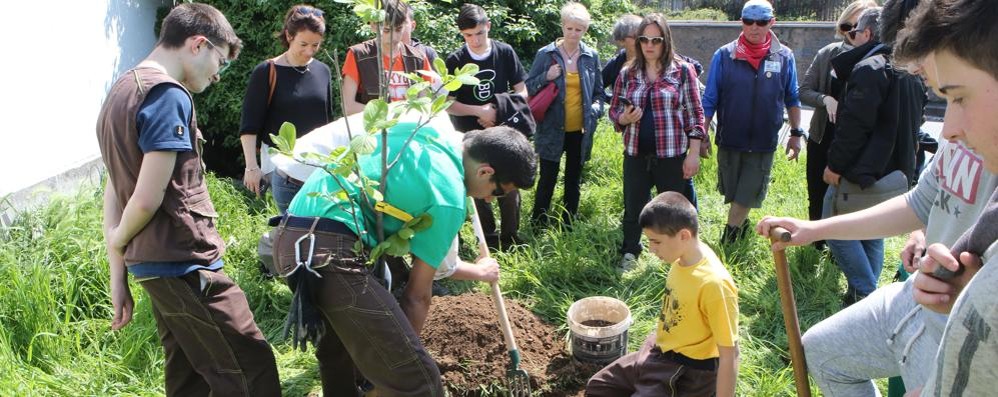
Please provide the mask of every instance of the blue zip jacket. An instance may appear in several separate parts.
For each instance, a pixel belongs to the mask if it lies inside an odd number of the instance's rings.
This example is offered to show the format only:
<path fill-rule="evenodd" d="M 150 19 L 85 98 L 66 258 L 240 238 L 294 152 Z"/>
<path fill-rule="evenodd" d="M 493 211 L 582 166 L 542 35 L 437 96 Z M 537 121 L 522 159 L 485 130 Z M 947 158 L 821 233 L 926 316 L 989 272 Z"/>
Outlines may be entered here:
<path fill-rule="evenodd" d="M 716 143 L 720 147 L 731 150 L 745 152 L 772 152 L 776 150 L 779 130 L 783 126 L 784 107 L 800 107 L 795 60 L 791 50 L 781 45 L 775 34 L 771 32 L 772 42 L 769 54 L 763 59 L 758 70 L 754 70 L 747 61 L 735 59 L 736 40 L 721 47 L 714 53 L 702 102 L 706 120 L 710 120 L 717 113 Z"/>

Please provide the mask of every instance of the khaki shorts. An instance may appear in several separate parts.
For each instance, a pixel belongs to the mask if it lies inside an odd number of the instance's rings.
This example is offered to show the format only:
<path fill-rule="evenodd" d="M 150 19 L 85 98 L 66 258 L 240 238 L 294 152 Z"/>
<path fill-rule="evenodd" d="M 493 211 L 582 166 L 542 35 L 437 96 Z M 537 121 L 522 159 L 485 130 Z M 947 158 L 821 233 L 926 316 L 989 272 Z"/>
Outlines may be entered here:
<path fill-rule="evenodd" d="M 771 174 L 774 152 L 741 152 L 723 148 L 718 148 L 718 192 L 724 196 L 724 203 L 734 202 L 749 208 L 760 208 L 766 196 L 771 178 Z"/>

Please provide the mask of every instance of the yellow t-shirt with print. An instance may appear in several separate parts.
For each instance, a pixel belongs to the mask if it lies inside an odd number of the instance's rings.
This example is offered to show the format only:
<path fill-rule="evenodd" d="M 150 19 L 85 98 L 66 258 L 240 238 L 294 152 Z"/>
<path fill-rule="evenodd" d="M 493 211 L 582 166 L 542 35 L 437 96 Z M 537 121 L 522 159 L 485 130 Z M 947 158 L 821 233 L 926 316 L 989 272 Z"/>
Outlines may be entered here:
<path fill-rule="evenodd" d="M 579 73 L 566 73 L 566 77 L 565 82 L 566 86 L 565 93 L 565 124 L 564 131 L 569 132 L 580 132 L 583 128 L 582 95 L 582 91 Z"/>
<path fill-rule="evenodd" d="M 663 352 L 674 351 L 694 359 L 706 359 L 719 357 L 718 346 L 734 346 L 738 338 L 738 314 L 737 289 L 730 274 L 718 258 L 707 247 L 708 251 L 700 262 L 691 266 L 681 266 L 678 261 L 672 264 L 667 277 L 662 309 L 659 316 L 658 326 L 656 330 L 656 343 Z"/>

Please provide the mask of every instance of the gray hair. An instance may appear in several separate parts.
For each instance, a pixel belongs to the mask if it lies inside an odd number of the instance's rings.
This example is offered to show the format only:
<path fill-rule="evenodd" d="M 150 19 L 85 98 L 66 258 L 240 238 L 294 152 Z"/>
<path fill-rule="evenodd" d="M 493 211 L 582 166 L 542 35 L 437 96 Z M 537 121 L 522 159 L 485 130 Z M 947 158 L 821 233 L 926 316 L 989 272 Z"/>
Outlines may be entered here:
<path fill-rule="evenodd" d="M 880 7 L 876 7 L 874 8 L 869 8 L 863 11 L 859 18 L 856 29 L 857 31 L 861 31 L 869 29 L 871 32 L 871 40 L 880 42 L 880 31 L 878 21 L 882 8 Z"/>
<path fill-rule="evenodd" d="M 642 21 L 642 18 L 633 14 L 624 14 L 614 23 L 612 35 L 614 41 L 623 41 L 628 37 L 633 37 L 637 35 L 637 31 Z"/>

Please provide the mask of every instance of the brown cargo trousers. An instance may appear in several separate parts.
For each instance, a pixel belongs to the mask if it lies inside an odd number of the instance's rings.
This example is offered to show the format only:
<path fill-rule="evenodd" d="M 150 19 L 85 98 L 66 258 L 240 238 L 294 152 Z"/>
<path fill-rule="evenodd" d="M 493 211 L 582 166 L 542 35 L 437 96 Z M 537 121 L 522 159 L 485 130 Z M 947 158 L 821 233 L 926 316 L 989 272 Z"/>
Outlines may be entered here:
<path fill-rule="evenodd" d="M 310 297 L 323 316 L 325 332 L 318 340 L 315 354 L 318 361 L 324 396 L 356 396 L 358 391 L 356 374 L 357 370 L 374 385 L 379 397 L 409 396 L 414 397 L 444 397 L 439 369 L 424 347 L 395 298 L 370 274 L 363 261 L 352 251 L 357 235 L 342 233 L 343 224 L 336 221 L 337 231 L 316 229 L 312 265 L 322 276 Z M 295 242 L 310 229 L 292 226 L 278 227 L 274 240 L 274 259 L 278 268 L 295 266 Z M 306 247 L 300 255 L 303 259 L 307 256 Z"/>
<path fill-rule="evenodd" d="M 199 270 L 180 277 L 162 277 L 139 282 L 150 296 L 159 336 L 165 352 L 165 383 L 167 396 L 281 396 L 281 389 L 275 360 L 272 350 L 255 323 L 243 291 L 222 271 Z"/>

